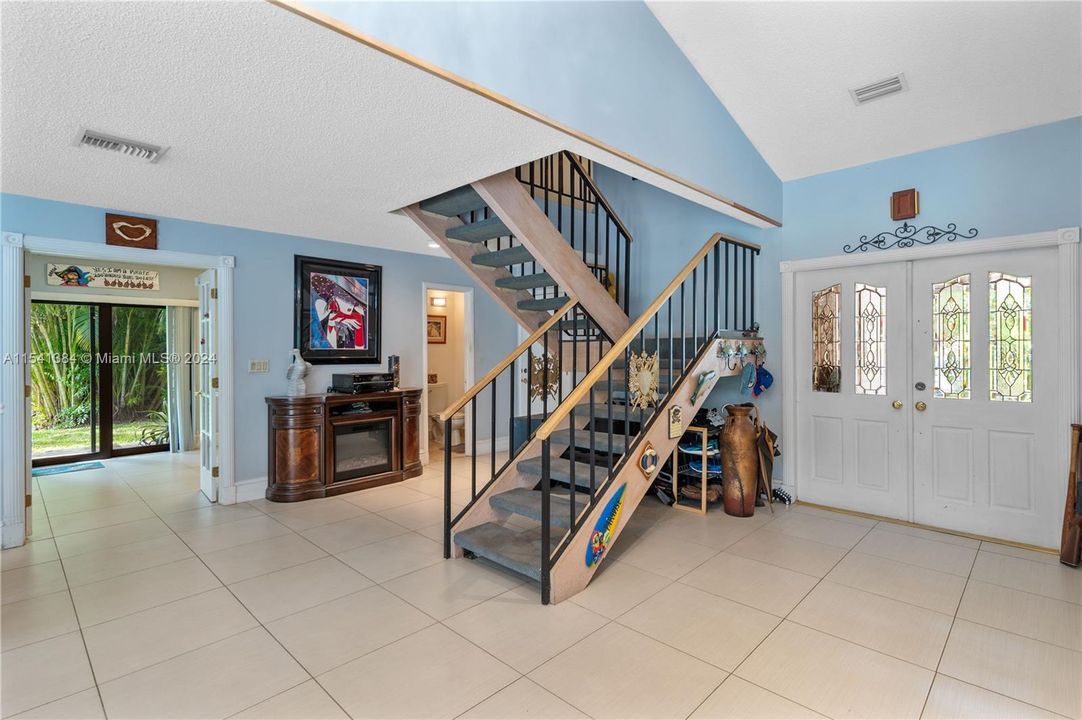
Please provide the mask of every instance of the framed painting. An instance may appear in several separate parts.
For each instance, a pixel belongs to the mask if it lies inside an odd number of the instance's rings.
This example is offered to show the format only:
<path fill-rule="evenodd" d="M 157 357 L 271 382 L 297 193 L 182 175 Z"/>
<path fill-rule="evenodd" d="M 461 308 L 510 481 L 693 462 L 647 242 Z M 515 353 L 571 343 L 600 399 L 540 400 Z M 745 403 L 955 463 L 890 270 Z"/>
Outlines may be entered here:
<path fill-rule="evenodd" d="M 447 341 L 447 317 L 440 315 L 428 315 L 427 320 L 426 333 L 429 344 L 445 344 Z"/>
<path fill-rule="evenodd" d="M 381 281 L 382 271 L 381 266 L 301 256 L 295 256 L 295 343 L 304 359 L 313 364 L 347 363 L 356 364 L 377 364 L 381 362 Z"/>

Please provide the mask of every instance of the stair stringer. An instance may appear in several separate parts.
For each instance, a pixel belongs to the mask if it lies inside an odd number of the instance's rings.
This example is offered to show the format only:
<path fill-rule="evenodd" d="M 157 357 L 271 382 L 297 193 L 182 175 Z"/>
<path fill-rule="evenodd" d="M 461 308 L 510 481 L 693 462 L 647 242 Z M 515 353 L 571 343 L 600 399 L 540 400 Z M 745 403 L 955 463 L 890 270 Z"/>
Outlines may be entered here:
<path fill-rule="evenodd" d="M 610 338 L 620 338 L 630 325 L 628 317 L 573 248 L 537 204 L 529 192 L 515 176 L 514 171 L 506 171 L 470 184 L 518 240 L 553 278 L 564 292 L 575 296 L 597 324 Z"/>
<path fill-rule="evenodd" d="M 582 591 L 608 555 L 651 485 L 656 474 L 646 477 L 639 468 L 638 461 L 648 442 L 658 454 L 659 469 L 674 452 L 679 438 L 668 438 L 668 410 L 675 404 L 683 406 L 685 423 L 689 422 L 702 406 L 720 377 L 739 375 L 742 369 L 729 370 L 724 357 L 718 357 L 719 347 L 724 341 L 717 338 L 704 347 L 692 363 L 685 379 L 670 393 L 649 422 L 642 437 L 605 492 L 589 512 L 586 520 L 570 540 L 569 545 L 550 570 L 550 602 L 557 603 Z M 619 519 L 605 553 L 590 567 L 585 566 L 586 550 L 589 546 L 594 529 L 611 498 L 626 483 Z M 699 374 L 712 370 L 717 374 L 702 391 L 694 404 L 690 401 L 698 383 Z"/>

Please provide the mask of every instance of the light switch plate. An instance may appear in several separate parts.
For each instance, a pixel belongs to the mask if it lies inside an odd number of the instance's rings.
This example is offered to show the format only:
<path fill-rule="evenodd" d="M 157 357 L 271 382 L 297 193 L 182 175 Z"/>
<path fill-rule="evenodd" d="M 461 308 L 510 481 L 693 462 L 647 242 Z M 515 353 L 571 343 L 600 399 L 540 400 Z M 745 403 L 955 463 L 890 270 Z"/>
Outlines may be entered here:
<path fill-rule="evenodd" d="M 257 360 L 253 359 L 249 361 L 249 373 L 265 373 L 269 372 L 269 360 Z"/>

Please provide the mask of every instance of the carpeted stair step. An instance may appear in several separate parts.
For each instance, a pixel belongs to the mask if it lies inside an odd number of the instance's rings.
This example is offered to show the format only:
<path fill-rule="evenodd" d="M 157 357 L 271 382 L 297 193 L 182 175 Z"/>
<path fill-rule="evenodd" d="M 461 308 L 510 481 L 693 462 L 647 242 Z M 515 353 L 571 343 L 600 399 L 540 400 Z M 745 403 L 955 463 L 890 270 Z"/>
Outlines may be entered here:
<path fill-rule="evenodd" d="M 531 289 L 556 286 L 556 282 L 548 272 L 542 272 L 529 275 L 507 277 L 498 279 L 494 282 L 497 287 L 509 289 Z"/>
<path fill-rule="evenodd" d="M 477 243 L 497 238 L 511 235 L 510 231 L 500 218 L 494 216 L 489 218 L 468 224 L 453 227 L 446 229 L 445 236 L 449 239 Z"/>
<path fill-rule="evenodd" d="M 571 480 L 571 465 L 570 460 L 561 458 L 552 458 L 550 462 L 550 477 L 552 481 L 570 484 Z M 578 460 L 575 465 L 575 482 L 576 488 L 588 491 L 590 482 L 590 465 L 588 461 Z M 525 475 L 541 479 L 541 457 L 535 457 L 520 461 L 516 465 L 516 469 Z M 595 476 L 596 486 L 600 486 L 608 472 L 608 466 L 599 460 L 595 465 Z"/>
<path fill-rule="evenodd" d="M 540 581 L 541 527 L 525 530 L 513 529 L 494 523 L 485 523 L 454 534 L 454 542 L 465 550 L 536 581 Z M 550 530 L 553 546 L 564 536 L 565 530 L 561 528 L 554 528 Z"/>
<path fill-rule="evenodd" d="M 466 185 L 441 194 L 420 203 L 421 210 L 446 217 L 454 217 L 485 208 L 486 204 L 470 185 Z"/>
<path fill-rule="evenodd" d="M 607 403 L 599 399 L 595 402 L 593 417 L 594 421 L 606 421 L 611 420 L 623 423 L 625 416 L 630 423 L 639 423 L 639 409 L 630 407 L 621 402 Z M 574 413 L 574 420 L 576 425 L 581 426 L 589 423 L 591 417 L 589 403 L 584 403 L 576 406 Z M 647 408 L 643 413 L 643 422 L 649 419 L 654 412 L 654 408 Z M 595 430 L 596 434 L 607 433 L 607 430 Z M 614 391 L 618 388 L 614 381 Z M 576 431 L 577 440 L 580 431 Z M 589 433 L 588 429 L 580 432 Z"/>
<path fill-rule="evenodd" d="M 567 319 L 562 325 L 564 332 L 571 332 L 576 330 L 585 332 L 588 331 L 595 333 L 599 332 L 597 324 L 586 318 L 578 318 L 572 321 Z M 539 326 L 546 321 L 542 321 L 538 323 Z"/>
<path fill-rule="evenodd" d="M 614 433 L 611 439 L 611 446 L 608 433 L 595 431 L 592 439 L 593 443 L 591 448 L 591 434 L 589 430 L 580 428 L 574 431 L 574 444 L 578 449 L 588 451 L 592 449 L 596 452 L 607 454 L 623 454 L 626 448 L 623 433 Z M 572 429 L 564 429 L 553 432 L 550 437 L 553 445 L 572 446 Z M 634 435 L 627 439 L 633 441 Z M 577 466 L 582 464 L 577 462 Z"/>
<path fill-rule="evenodd" d="M 556 297 L 536 299 L 521 300 L 517 303 L 517 307 L 522 310 L 531 311 L 540 311 L 557 310 L 563 307 L 569 299 L 566 295 L 562 295 Z M 568 325 L 570 321 L 564 324 Z"/>
<path fill-rule="evenodd" d="M 534 259 L 527 248 L 523 246 L 515 246 L 506 249 L 476 254 L 470 259 L 473 264 L 491 267 L 501 267 L 533 261 Z"/>
<path fill-rule="evenodd" d="M 540 491 L 527 488 L 516 488 L 490 497 L 490 505 L 495 508 L 540 521 L 541 517 L 542 495 Z M 562 492 L 558 493 L 554 491 L 551 495 L 551 513 L 550 520 L 551 524 L 566 529 L 570 527 L 569 509 L 570 503 L 569 495 Z M 575 499 L 576 509 L 576 516 L 586 507 L 587 501 L 582 494 L 577 494 Z M 600 473 L 597 477 L 599 483 L 601 479 Z"/>

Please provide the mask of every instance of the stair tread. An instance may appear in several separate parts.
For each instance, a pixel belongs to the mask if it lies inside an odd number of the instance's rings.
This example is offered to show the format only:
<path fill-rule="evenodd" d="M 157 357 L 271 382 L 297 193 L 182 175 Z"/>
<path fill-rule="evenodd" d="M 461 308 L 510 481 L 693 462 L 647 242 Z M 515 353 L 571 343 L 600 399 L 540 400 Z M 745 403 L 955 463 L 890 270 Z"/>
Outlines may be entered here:
<path fill-rule="evenodd" d="M 555 281 L 550 274 L 545 272 L 528 275 L 500 278 L 495 281 L 495 285 L 500 288 L 517 289 L 530 289 L 548 287 L 557 285 Z"/>
<path fill-rule="evenodd" d="M 610 446 L 610 439 L 607 431 L 603 432 L 595 430 L 593 437 L 593 449 L 600 452 L 608 453 L 612 452 L 622 454 L 626 451 L 624 433 L 613 433 Z M 574 445 L 581 450 L 591 450 L 591 434 L 589 430 L 579 428 L 574 431 Z M 554 444 L 572 446 L 572 429 L 564 429 L 553 432 L 550 437 Z M 628 437 L 629 442 L 634 441 L 634 435 Z M 637 409 L 634 414 L 638 414 Z"/>
<path fill-rule="evenodd" d="M 446 230 L 445 235 L 448 239 L 471 242 L 483 242 L 488 240 L 511 235 L 510 230 L 499 217 L 494 216 L 489 218 L 468 224 L 451 227 Z"/>
<path fill-rule="evenodd" d="M 569 459 L 559 458 L 551 458 L 550 463 L 550 480 L 570 484 L 571 478 L 570 468 L 571 464 Z M 516 469 L 525 475 L 540 478 L 542 474 L 541 469 L 541 457 L 535 457 L 520 461 L 516 465 Z M 588 491 L 590 480 L 590 463 L 579 460 L 576 464 L 575 484 L 576 488 Z M 607 476 L 609 467 L 599 460 L 595 465 L 595 487 L 599 487 Z"/>
<path fill-rule="evenodd" d="M 569 299 L 565 294 L 560 296 L 547 298 L 520 300 L 517 304 L 518 308 L 524 310 L 542 311 L 551 310 L 557 310 L 563 307 Z"/>
<path fill-rule="evenodd" d="M 455 533 L 454 540 L 456 544 L 478 556 L 484 558 L 536 581 L 540 581 L 541 535 L 541 527 L 524 530 L 513 529 L 494 523 L 489 522 Z M 551 536 L 554 545 L 566 532 L 561 528 L 553 528 Z"/>
<path fill-rule="evenodd" d="M 420 203 L 421 210 L 447 217 L 455 217 L 487 206 L 471 185 L 466 185 L 440 194 Z"/>
<path fill-rule="evenodd" d="M 541 515 L 542 496 L 540 491 L 524 487 L 514 489 L 493 495 L 490 499 L 490 503 L 493 507 L 540 521 Z M 553 492 L 551 496 L 551 524 L 566 529 L 570 527 L 569 510 L 570 498 L 567 494 Z M 575 505 L 578 513 L 585 509 L 587 502 L 581 494 L 576 494 Z"/>
<path fill-rule="evenodd" d="M 515 246 L 510 248 L 474 255 L 471 259 L 472 264 L 494 267 L 499 267 L 528 262 L 534 260 L 528 249 L 523 246 Z"/>

